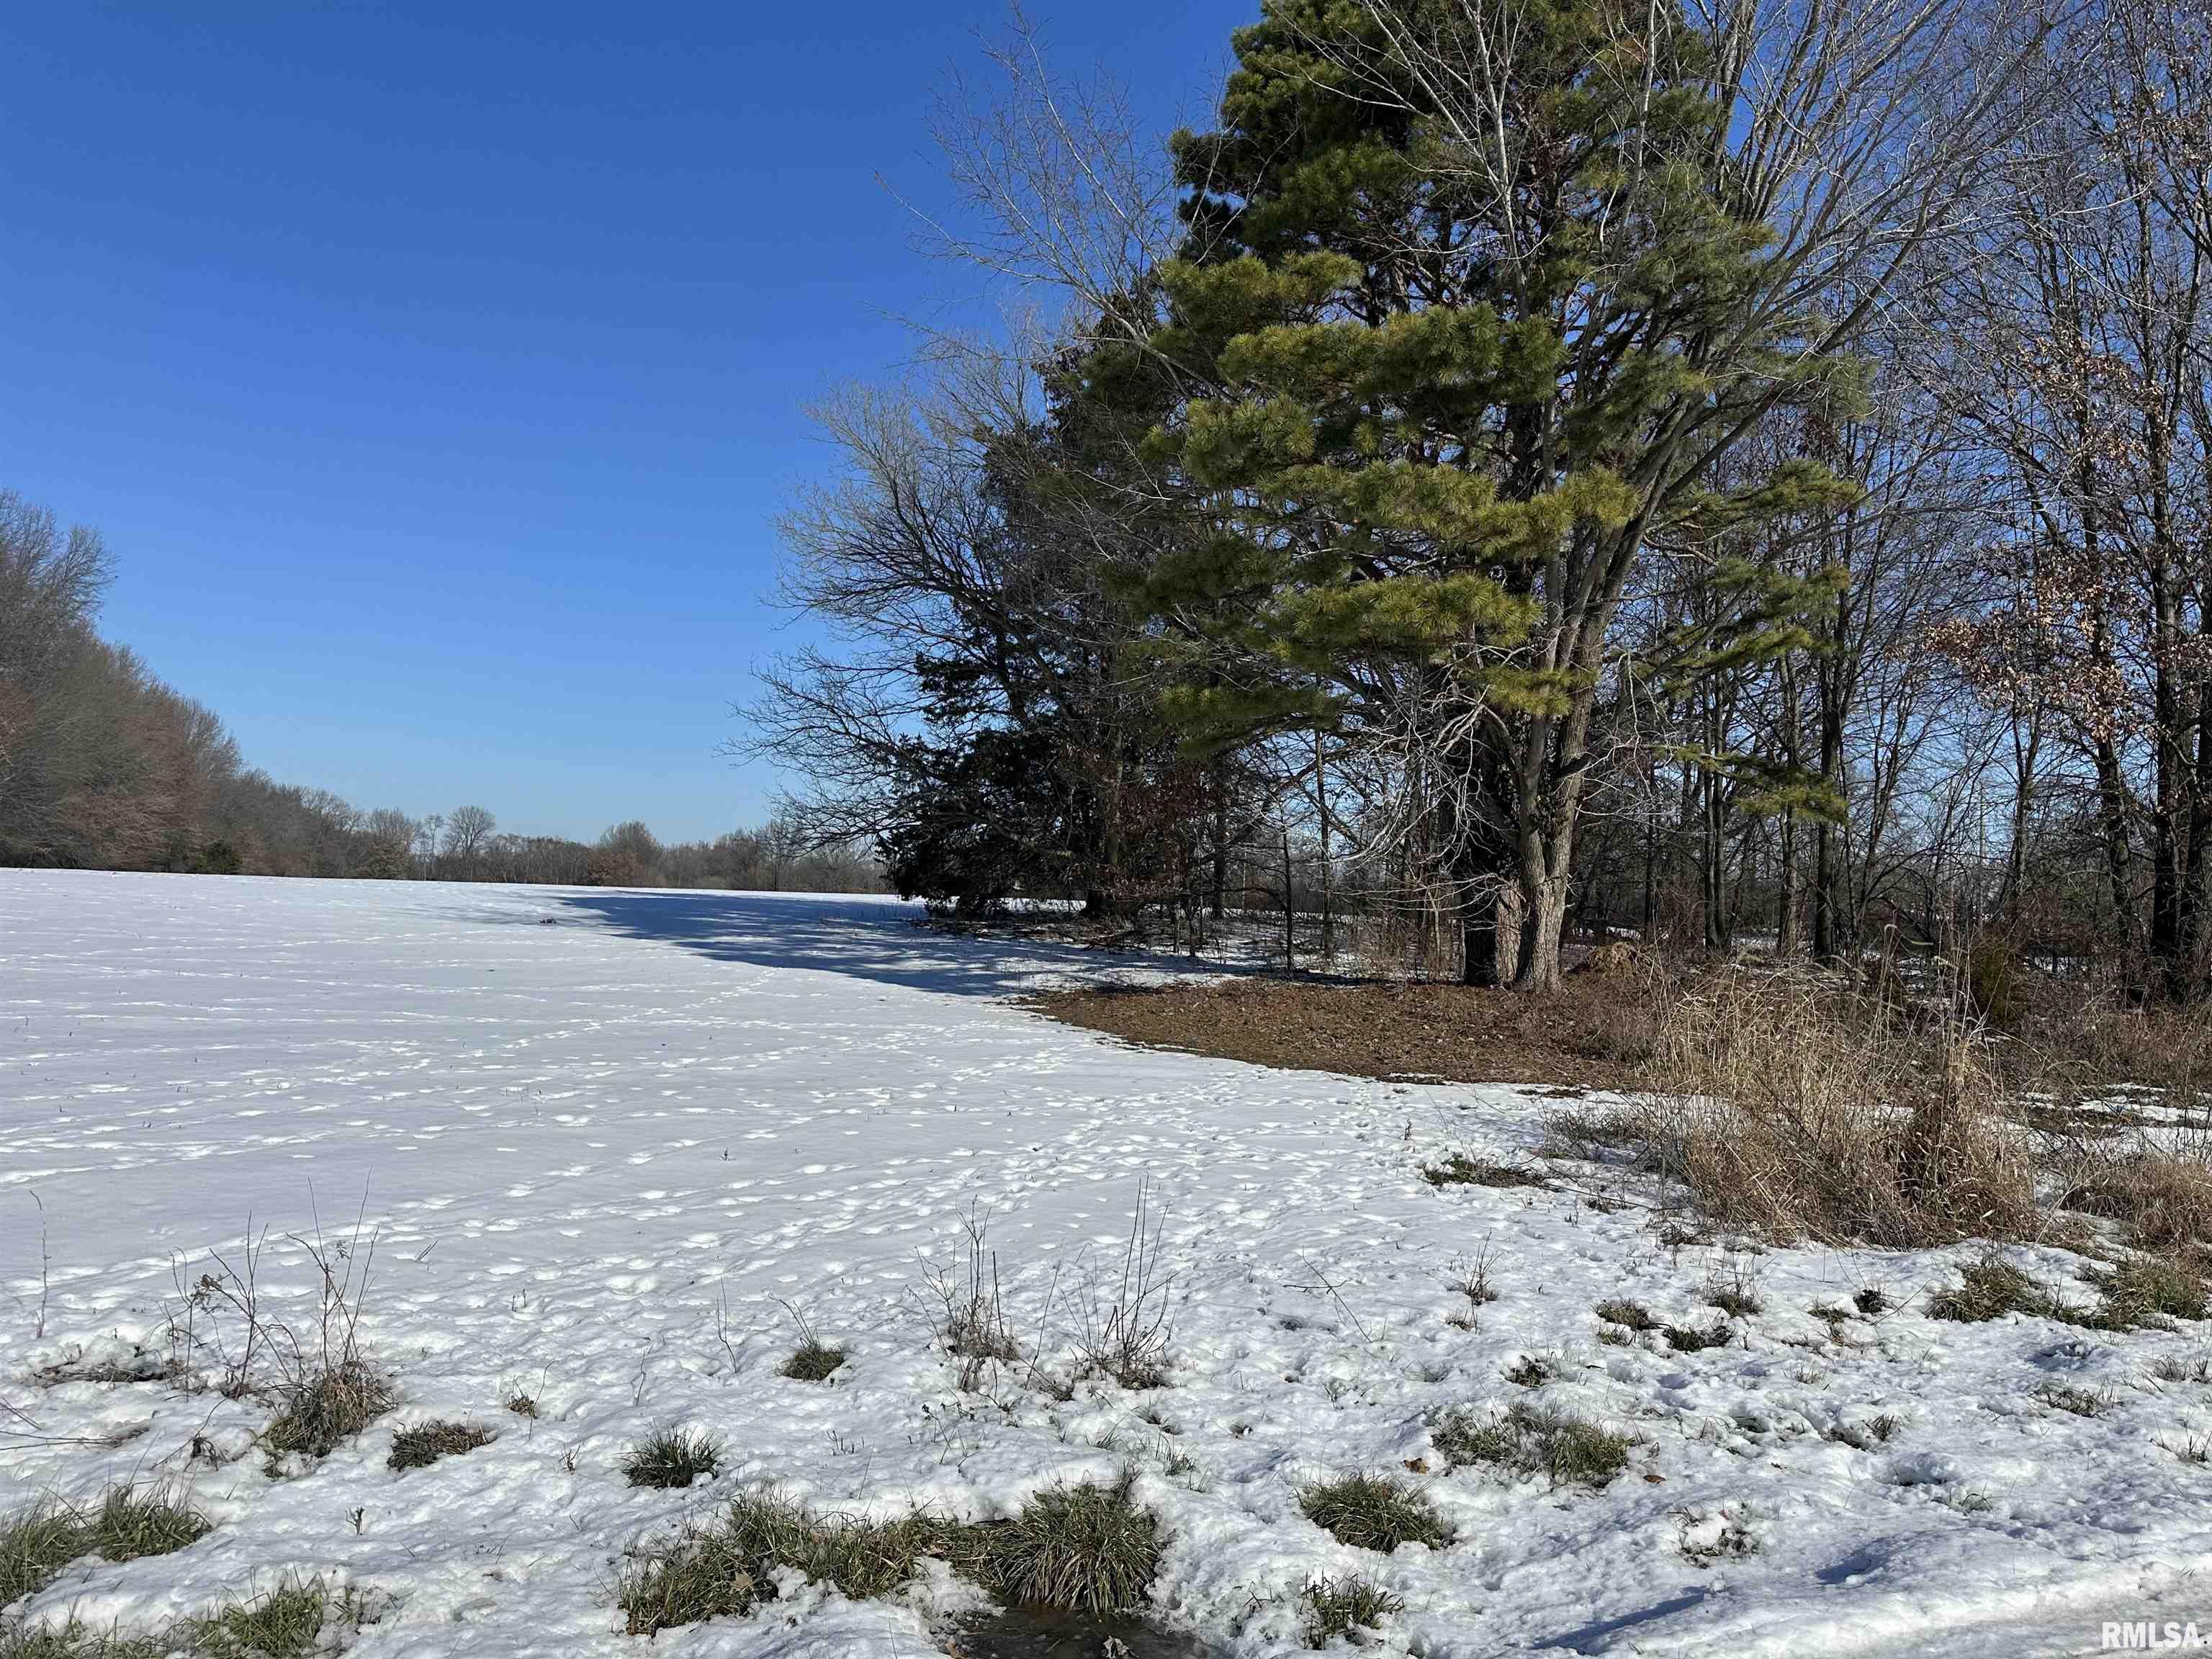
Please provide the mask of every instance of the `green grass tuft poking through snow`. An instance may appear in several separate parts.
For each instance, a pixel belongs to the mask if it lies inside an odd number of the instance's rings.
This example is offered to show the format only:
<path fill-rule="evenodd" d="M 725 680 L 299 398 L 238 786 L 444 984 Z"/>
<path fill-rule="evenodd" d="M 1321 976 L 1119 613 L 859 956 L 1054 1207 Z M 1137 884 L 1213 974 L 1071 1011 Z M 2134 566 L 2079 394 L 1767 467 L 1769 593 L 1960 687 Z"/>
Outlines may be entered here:
<path fill-rule="evenodd" d="M 1449 1530 L 1425 1496 L 1387 1478 L 1355 1474 L 1309 1486 L 1300 1496 L 1305 1516 L 1346 1545 L 1389 1553 L 1409 1540 L 1438 1549 L 1451 1540 Z"/>

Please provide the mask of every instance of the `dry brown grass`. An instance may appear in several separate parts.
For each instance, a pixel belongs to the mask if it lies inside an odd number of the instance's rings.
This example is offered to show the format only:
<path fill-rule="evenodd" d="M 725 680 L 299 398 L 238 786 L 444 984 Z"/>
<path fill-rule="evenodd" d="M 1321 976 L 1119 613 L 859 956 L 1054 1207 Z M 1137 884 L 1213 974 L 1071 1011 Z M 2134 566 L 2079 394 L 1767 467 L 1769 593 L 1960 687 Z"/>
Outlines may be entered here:
<path fill-rule="evenodd" d="M 2122 1083 L 2158 1091 L 2166 1107 L 2201 1114 L 2212 1105 L 2212 1008 L 2160 1003 L 2135 1006 L 2111 996 L 2069 1001 L 2061 1011 L 2032 1024 L 2027 1040 L 2057 1070 L 2086 1091 Z"/>
<path fill-rule="evenodd" d="M 1605 971 L 1575 972 L 1558 994 L 1541 998 L 1453 986 L 1239 980 L 1228 984 L 1056 994 L 1035 1004 L 1053 1016 L 1136 1041 L 1273 1065 L 1391 1077 L 1510 1081 L 1620 1091 L 1667 1103 L 1621 1106 L 1566 1099 L 1547 1115 L 1542 1154 L 1673 1177 L 1686 1185 L 1710 1229 L 1908 1249 L 1978 1237 L 2135 1247 L 2201 1267 L 2212 1259 L 2212 1006 L 2131 1006 L 2113 992 L 2045 973 L 1995 939 L 1932 975 L 1960 1000 L 1931 1005 L 1890 959 L 1862 976 L 1775 963 L 1704 965 L 1626 952 Z M 1438 1186 L 1520 1176 L 1461 1155 L 1423 1170 Z"/>
<path fill-rule="evenodd" d="M 1772 1237 L 1915 1248 L 1973 1237 L 2015 1237 L 2035 1230 L 2034 1162 L 2030 1139 L 2005 1119 L 2002 1091 L 1979 1029 L 1958 1021 L 1906 1020 L 1814 971 L 1735 969 L 1712 975 L 1685 989 L 1664 1018 L 1650 1077 L 1660 1102 L 1648 1109 L 1649 1150 L 1715 1222 Z"/>
<path fill-rule="evenodd" d="M 2128 1009 L 2098 1001 L 2044 1019 L 2032 1036 L 1993 1039 L 1980 1023 L 1864 994 L 1816 970 L 1735 968 L 1686 984 L 1666 1013 L 1647 1080 L 1657 1100 L 1642 1109 L 1643 1164 L 1680 1180 L 1711 1221 L 1771 1237 L 1916 1248 L 1966 1239 L 2068 1238 L 2081 1228 L 2037 1207 L 2039 1189 L 2062 1211 L 2114 1223 L 2121 1243 L 2186 1263 L 2212 1249 L 2212 1139 L 2195 1127 L 2145 1124 L 2098 1103 L 2118 1083 L 2160 1091 L 2166 1108 L 2193 1113 L 2212 1079 L 2212 1021 L 2202 1011 Z"/>
<path fill-rule="evenodd" d="M 349 1358 L 327 1369 L 309 1371 L 299 1383 L 284 1387 L 283 1407 L 264 1431 L 263 1443 L 273 1454 L 298 1453 L 313 1458 L 324 1457 L 398 1403 L 398 1395 L 392 1382 L 364 1360 Z"/>
<path fill-rule="evenodd" d="M 386 1465 L 396 1471 L 425 1468 L 446 1457 L 463 1455 L 493 1443 L 497 1437 L 496 1431 L 477 1425 L 443 1420 L 434 1420 L 396 1430 Z"/>
<path fill-rule="evenodd" d="M 2137 1248 L 2178 1256 L 2212 1249 L 2212 1146 L 2202 1140 L 2167 1144 L 2145 1137 L 2131 1137 L 2124 1143 L 2075 1141 L 2060 1153 L 2063 1183 L 2062 1207 L 2121 1223 Z"/>
<path fill-rule="evenodd" d="M 2130 1245 L 2186 1262 L 2212 1251 L 2212 1006 L 2131 1005 L 2114 995 L 2076 995 L 2068 1001 L 2045 997 L 2046 1006 L 2002 1052 L 2009 1083 L 2020 1097 L 2023 1114 L 2042 1136 L 2044 1164 L 2057 1189 L 2058 1209 L 2115 1224 Z"/>

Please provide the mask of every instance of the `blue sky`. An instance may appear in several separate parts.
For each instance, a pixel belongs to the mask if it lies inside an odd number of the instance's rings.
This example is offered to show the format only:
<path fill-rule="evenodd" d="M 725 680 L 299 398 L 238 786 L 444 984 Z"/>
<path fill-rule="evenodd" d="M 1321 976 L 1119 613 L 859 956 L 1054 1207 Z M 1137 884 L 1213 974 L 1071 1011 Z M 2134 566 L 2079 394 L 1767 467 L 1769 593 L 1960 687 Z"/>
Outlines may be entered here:
<path fill-rule="evenodd" d="M 635 815 L 670 839 L 707 836 L 763 815 L 775 780 L 716 757 L 755 664 L 792 642 L 787 617 L 769 606 L 778 502 L 830 460 L 805 425 L 804 408 L 840 382 L 892 375 L 912 347 L 898 318 L 939 313 L 975 282 L 914 249 L 907 212 L 878 179 L 931 204 L 940 170 L 927 132 L 933 94 L 1005 21 L 989 1 L 828 5 L 87 3 L 9 7 L 0 19 L 7 251 L 0 259 L 0 484 L 102 531 L 120 564 L 102 629 L 226 718 L 250 761 L 281 778 L 421 813 L 482 803 L 508 829 L 585 836 Z M 1061 69 L 1117 74 L 1163 127 L 1199 112 L 1255 0 L 1037 1 L 1030 9 Z"/>

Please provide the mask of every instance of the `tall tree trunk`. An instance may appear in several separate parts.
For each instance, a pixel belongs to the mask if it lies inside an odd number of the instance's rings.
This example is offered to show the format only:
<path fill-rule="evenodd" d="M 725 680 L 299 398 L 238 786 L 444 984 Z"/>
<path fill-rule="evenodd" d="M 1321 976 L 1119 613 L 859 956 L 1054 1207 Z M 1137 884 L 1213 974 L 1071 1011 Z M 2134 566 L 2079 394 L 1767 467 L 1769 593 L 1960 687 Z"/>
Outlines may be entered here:
<path fill-rule="evenodd" d="M 1327 796 L 1322 738 L 1318 730 L 1315 733 L 1315 792 L 1317 813 L 1321 869 L 1321 949 L 1325 962 L 1333 962 L 1334 952 L 1330 817 Z"/>
<path fill-rule="evenodd" d="M 1798 948 L 1799 882 L 1796 810 L 1786 806 L 1782 813 L 1779 829 L 1781 876 L 1777 933 L 1778 953 L 1785 959 L 1795 956 Z M 1784 763 L 1795 775 L 1799 761 L 1799 689 L 1793 659 L 1784 657 L 1779 669 L 1784 706 L 1782 735 Z"/>
<path fill-rule="evenodd" d="M 2203 993 L 2207 947 L 2206 939 L 2208 864 L 2212 862 L 2212 683 L 2199 688 L 2196 714 L 2195 753 L 2187 820 L 2188 836 L 2181 895 L 2181 945 L 2187 976 L 2181 994 L 2192 1000 Z"/>
<path fill-rule="evenodd" d="M 1813 912 L 1813 953 L 1820 962 L 1835 963 L 1844 954 L 1844 928 L 1839 925 L 1844 908 L 1844 860 L 1839 845 L 1841 827 L 1824 817 L 1816 826 Z M 1844 672 L 1839 648 L 1830 659 L 1823 663 L 1819 675 L 1819 775 L 1831 792 L 1841 797 L 1846 702 Z M 1831 644 L 1839 644 L 1847 634 L 1850 614 L 1846 595 L 1838 594 Z"/>
<path fill-rule="evenodd" d="M 1521 849 L 1518 888 L 1521 919 L 1516 988 L 1528 993 L 1557 990 L 1562 980 L 1560 949 L 1570 888 L 1568 872 L 1571 860 L 1573 830 L 1568 826 L 1547 835 L 1525 835 Z"/>
<path fill-rule="evenodd" d="M 1725 952 L 1731 942 L 1725 890 L 1725 809 L 1721 781 L 1712 772 L 1703 773 L 1701 789 L 1700 880 L 1705 914 L 1705 944 L 1709 950 Z"/>
<path fill-rule="evenodd" d="M 1470 987 L 1495 986 L 1498 981 L 1499 945 L 1498 919 L 1498 900 L 1494 892 L 1486 892 L 1469 901 L 1462 915 L 1461 939 L 1462 957 L 1461 981 Z"/>
<path fill-rule="evenodd" d="M 1522 959 L 1523 903 L 1518 883 L 1502 884 L 1494 872 L 1487 872 L 1466 884 L 1461 915 L 1462 983 L 1471 986 L 1492 987 L 1507 983 Z"/>
<path fill-rule="evenodd" d="M 1780 823 L 1781 868 L 1778 942 L 1778 953 L 1785 958 L 1795 955 L 1798 948 L 1798 858 L 1794 809 L 1784 809 Z"/>
<path fill-rule="evenodd" d="M 2100 812 L 2102 824 L 2107 875 L 2123 954 L 2135 951 L 2140 940 L 2130 877 L 2130 860 L 2126 812 L 2126 788 L 2117 745 L 2108 738 L 2097 740 L 2094 750 Z"/>
<path fill-rule="evenodd" d="M 2017 930 L 2021 920 L 2021 901 L 2025 885 L 2027 844 L 2033 820 L 2036 763 L 2041 733 L 2040 708 L 2027 716 L 2027 730 L 2023 736 L 2020 711 L 2015 708 L 2010 723 L 2015 775 L 2002 909 L 2007 924 Z"/>
<path fill-rule="evenodd" d="M 2153 580 L 2155 631 L 2153 696 L 2154 754 L 2151 820 L 2153 883 L 2148 954 L 2164 991 L 2179 1000 L 2187 998 L 2189 975 L 2184 941 L 2183 799 L 2188 773 L 2187 734 L 2195 717 L 2174 683 L 2173 663 L 2179 643 L 2179 596 L 2163 562 Z"/>
<path fill-rule="evenodd" d="M 2195 890 L 2201 882 L 2200 819 L 2205 810 L 2199 779 L 2204 762 L 2201 726 L 2205 688 L 2192 696 L 2181 678 L 2184 651 L 2183 598 L 2177 562 L 2162 550 L 2154 581 L 2158 635 L 2154 674 L 2154 806 L 2152 815 L 2154 887 L 2150 953 L 2165 994 L 2178 1002 L 2191 1000 L 2197 990 Z"/>
<path fill-rule="evenodd" d="M 1225 894 L 1228 865 L 1228 810 L 1224 768 L 1216 767 L 1214 775 L 1214 808 L 1212 831 L 1210 885 L 1208 912 L 1210 918 L 1218 922 L 1225 916 Z"/>
<path fill-rule="evenodd" d="M 1576 531 L 1548 564 L 1542 581 L 1556 624 L 1538 657 L 1547 665 L 1562 670 L 1571 687 L 1563 713 L 1534 713 L 1513 741 L 1510 769 L 1517 886 L 1522 908 L 1516 989 L 1541 992 L 1555 989 L 1561 981 L 1560 947 L 1571 890 L 1572 856 L 1582 793 L 1592 760 L 1588 741 L 1617 605 L 1646 530 L 1642 514 L 1603 538 Z M 1543 426 L 1547 447 L 1556 434 L 1555 419 Z"/>
<path fill-rule="evenodd" d="M 1658 851 L 1659 822 L 1656 776 L 1651 777 L 1644 830 L 1644 869 L 1643 875 L 1641 942 L 1646 950 L 1656 947 L 1657 927 L 1656 907 L 1656 861 Z"/>

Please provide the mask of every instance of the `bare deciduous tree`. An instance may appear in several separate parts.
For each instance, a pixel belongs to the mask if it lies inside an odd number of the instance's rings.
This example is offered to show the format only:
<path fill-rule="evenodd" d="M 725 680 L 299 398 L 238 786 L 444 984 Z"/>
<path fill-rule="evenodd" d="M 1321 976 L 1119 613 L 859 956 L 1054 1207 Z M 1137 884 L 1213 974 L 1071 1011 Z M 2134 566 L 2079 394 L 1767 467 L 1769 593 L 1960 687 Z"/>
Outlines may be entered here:
<path fill-rule="evenodd" d="M 459 865 L 463 874 L 473 871 L 496 826 L 492 812 L 478 805 L 465 805 L 454 810 L 446 819 L 443 848 L 443 856 Z"/>

